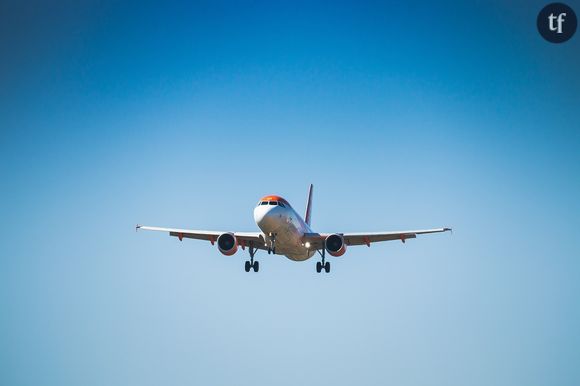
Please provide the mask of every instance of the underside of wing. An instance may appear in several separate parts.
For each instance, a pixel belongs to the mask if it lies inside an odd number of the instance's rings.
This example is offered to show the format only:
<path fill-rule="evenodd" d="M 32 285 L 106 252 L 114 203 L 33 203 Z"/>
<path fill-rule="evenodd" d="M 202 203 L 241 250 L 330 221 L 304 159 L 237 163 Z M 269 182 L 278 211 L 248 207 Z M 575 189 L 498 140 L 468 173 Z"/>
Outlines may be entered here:
<path fill-rule="evenodd" d="M 435 228 L 437 229 L 418 230 L 387 232 L 355 233 L 336 233 L 344 239 L 344 243 L 348 246 L 365 245 L 370 246 L 371 243 L 385 241 L 399 240 L 403 242 L 407 239 L 415 238 L 419 235 L 423 234 L 436 233 L 451 231 L 451 228 Z M 329 233 L 309 233 L 304 235 L 303 241 L 309 243 L 312 249 L 320 249 L 324 248 L 324 242 L 328 236 L 333 235 Z"/>
<path fill-rule="evenodd" d="M 390 232 L 357 233 L 345 233 L 343 236 L 347 245 L 365 245 L 369 246 L 371 243 L 385 241 L 399 240 L 403 242 L 407 239 L 416 238 L 418 235 L 451 231 L 451 228 L 436 228 L 438 229 L 417 230 Z"/>
<path fill-rule="evenodd" d="M 236 232 L 218 231 L 194 230 L 175 228 L 170 228 L 156 227 L 137 225 L 136 229 L 165 232 L 172 236 L 177 237 L 180 241 L 185 238 L 210 241 L 213 245 L 221 234 L 233 234 L 242 248 L 252 246 L 257 249 L 267 249 L 264 240 L 262 233 L 258 232 Z"/>

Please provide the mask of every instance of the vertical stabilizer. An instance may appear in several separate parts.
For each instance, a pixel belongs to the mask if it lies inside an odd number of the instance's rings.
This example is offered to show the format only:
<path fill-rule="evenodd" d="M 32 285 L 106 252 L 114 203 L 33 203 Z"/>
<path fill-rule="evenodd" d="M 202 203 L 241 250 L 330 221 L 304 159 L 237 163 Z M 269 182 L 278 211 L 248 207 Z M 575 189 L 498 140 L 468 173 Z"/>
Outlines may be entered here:
<path fill-rule="evenodd" d="M 310 226 L 311 222 L 311 214 L 312 198 L 313 188 L 313 184 L 310 184 L 307 202 L 306 206 L 306 210 L 304 219 L 306 223 Z"/>

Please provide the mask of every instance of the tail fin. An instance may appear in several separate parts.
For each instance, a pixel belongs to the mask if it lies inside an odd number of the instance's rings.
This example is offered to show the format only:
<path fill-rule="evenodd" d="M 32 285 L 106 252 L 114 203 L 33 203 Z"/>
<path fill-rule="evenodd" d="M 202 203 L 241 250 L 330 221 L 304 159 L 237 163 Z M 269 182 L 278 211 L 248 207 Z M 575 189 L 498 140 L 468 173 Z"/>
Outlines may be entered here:
<path fill-rule="evenodd" d="M 310 225 L 311 223 L 311 216 L 312 198 L 313 188 L 313 184 L 310 184 L 307 202 L 306 206 L 306 210 L 304 219 L 306 223 L 306 224 Z"/>

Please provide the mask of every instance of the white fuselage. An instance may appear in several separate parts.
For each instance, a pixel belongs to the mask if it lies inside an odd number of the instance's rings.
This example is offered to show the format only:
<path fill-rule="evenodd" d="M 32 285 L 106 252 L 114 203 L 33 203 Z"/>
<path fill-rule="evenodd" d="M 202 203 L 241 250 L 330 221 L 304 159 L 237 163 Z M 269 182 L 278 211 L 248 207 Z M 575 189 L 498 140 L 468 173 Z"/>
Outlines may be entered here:
<path fill-rule="evenodd" d="M 307 260 L 315 254 L 315 251 L 308 248 L 303 242 L 303 237 L 305 233 L 312 233 L 311 229 L 302 218 L 290 205 L 281 206 L 277 205 L 261 205 L 260 202 L 254 210 L 254 219 L 257 225 L 265 235 L 268 245 L 274 245 L 276 254 L 284 255 L 290 259 L 296 261 L 300 261 Z"/>

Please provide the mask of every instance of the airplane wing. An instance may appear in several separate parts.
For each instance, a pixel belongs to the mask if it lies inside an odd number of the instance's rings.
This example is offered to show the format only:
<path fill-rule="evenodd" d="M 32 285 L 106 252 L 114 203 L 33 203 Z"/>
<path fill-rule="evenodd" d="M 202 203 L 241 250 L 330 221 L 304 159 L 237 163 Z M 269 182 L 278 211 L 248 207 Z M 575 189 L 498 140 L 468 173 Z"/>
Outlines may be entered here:
<path fill-rule="evenodd" d="M 221 234 L 229 232 L 221 231 L 193 230 L 173 228 L 154 227 L 148 226 L 137 225 L 136 230 L 142 229 L 143 230 L 159 231 L 169 233 L 170 236 L 177 237 L 180 241 L 184 238 L 203 240 L 210 241 L 213 245 Z M 264 242 L 263 235 L 259 232 L 232 232 L 243 248 L 252 244 L 254 248 L 267 250 Z"/>
<path fill-rule="evenodd" d="M 356 233 L 336 233 L 342 236 L 347 246 L 366 245 L 370 247 L 371 243 L 384 241 L 399 240 L 403 242 L 407 239 L 416 238 L 417 235 L 442 232 L 451 231 L 451 228 L 435 228 L 435 229 L 388 232 Z M 322 249 L 324 246 L 324 242 L 327 236 L 332 235 L 329 233 L 308 233 L 304 235 L 303 241 L 310 243 L 312 249 Z"/>

